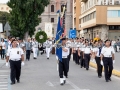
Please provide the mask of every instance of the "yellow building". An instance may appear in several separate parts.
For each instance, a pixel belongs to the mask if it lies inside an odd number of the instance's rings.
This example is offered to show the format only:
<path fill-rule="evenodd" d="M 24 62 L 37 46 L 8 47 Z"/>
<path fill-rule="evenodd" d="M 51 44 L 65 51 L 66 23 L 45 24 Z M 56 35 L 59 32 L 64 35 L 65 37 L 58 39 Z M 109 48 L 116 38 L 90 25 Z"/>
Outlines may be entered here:
<path fill-rule="evenodd" d="M 74 19 L 74 24 L 76 27 L 76 31 L 77 29 L 78 36 L 84 36 L 86 38 L 92 39 L 98 34 L 102 40 L 109 38 L 110 39 L 118 39 L 120 36 L 120 0 L 75 0 L 76 2 L 75 1 L 74 5 L 79 1 L 80 1 L 80 7 L 78 6 L 76 4 L 76 9 L 77 7 L 80 9 L 76 11 L 74 15 L 74 16 L 76 19 L 75 18 Z M 79 23 L 77 23 L 78 21 L 76 20 L 78 16 L 75 16 L 76 15 L 79 15 L 79 19 Z M 79 10 L 80 11 L 80 16 L 79 14 Z"/>

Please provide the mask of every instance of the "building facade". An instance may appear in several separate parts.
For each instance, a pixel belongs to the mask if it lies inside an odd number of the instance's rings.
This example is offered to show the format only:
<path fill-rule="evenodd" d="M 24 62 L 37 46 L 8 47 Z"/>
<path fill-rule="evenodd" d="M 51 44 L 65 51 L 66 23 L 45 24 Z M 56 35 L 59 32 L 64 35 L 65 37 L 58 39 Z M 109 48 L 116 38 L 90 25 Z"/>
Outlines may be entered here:
<path fill-rule="evenodd" d="M 11 10 L 9 6 L 7 4 L 1 3 L 0 4 L 0 11 L 4 12 L 8 12 L 8 14 L 10 10 Z"/>
<path fill-rule="evenodd" d="M 120 35 L 120 0 L 79 0 L 81 4 L 80 6 L 80 10 L 81 12 L 79 16 L 79 24 L 75 24 L 80 27 L 77 30 L 77 34 L 78 32 L 79 36 L 84 36 L 85 38 L 92 39 L 97 35 L 99 35 L 102 40 L 109 39 L 107 38 L 112 39 L 118 39 L 118 38 Z"/>
<path fill-rule="evenodd" d="M 50 0 L 50 4 L 46 7 L 45 8 L 45 9 L 44 13 L 38 18 L 41 18 L 41 22 L 36 28 L 36 30 L 43 29 L 41 30 L 45 30 L 45 23 L 52 23 L 53 25 L 53 37 L 55 37 L 57 29 L 58 17 L 57 13 L 56 13 L 59 9 L 61 12 L 62 8 L 62 5 L 65 5 L 67 1 L 67 8 L 65 22 L 66 20 L 65 25 L 66 23 L 65 27 L 66 25 L 66 31 L 68 35 L 70 28 L 74 27 L 72 25 L 73 21 L 72 17 L 73 19 L 72 14 L 73 16 L 73 9 L 72 11 L 73 7 L 72 9 L 73 1 L 74 0 Z"/>

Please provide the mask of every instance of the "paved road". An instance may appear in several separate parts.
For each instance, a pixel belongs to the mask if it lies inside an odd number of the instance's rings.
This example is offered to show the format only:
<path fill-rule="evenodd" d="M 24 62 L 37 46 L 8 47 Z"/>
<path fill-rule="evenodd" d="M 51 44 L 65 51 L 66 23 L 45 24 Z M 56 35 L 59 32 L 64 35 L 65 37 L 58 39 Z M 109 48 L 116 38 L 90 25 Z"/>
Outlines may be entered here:
<path fill-rule="evenodd" d="M 73 61 L 70 62 L 70 66 L 69 77 L 67 80 L 67 82 L 64 86 L 60 86 L 59 83 L 59 78 L 58 73 L 56 67 L 56 60 L 54 55 L 51 55 L 49 60 L 46 59 L 45 55 L 41 56 L 41 54 L 37 60 L 35 60 L 31 59 L 31 61 L 27 61 L 25 66 L 23 67 L 22 68 L 21 83 L 18 83 L 12 86 L 11 89 L 12 90 L 120 90 L 120 84 L 119 86 L 120 80 L 120 79 L 114 76 L 112 76 L 112 81 L 107 83 L 107 81 L 106 83 L 103 76 L 101 79 L 97 77 L 96 70 L 92 68 L 91 67 L 89 71 L 86 71 L 83 67 L 81 70 L 80 66 L 76 65 L 75 65 Z"/>

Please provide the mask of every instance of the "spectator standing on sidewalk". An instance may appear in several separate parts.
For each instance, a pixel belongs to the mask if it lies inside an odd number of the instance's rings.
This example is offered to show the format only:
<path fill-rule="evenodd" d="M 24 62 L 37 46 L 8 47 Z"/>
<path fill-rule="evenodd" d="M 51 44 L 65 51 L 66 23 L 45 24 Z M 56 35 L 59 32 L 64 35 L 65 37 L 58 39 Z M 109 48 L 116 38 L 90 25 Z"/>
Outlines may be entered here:
<path fill-rule="evenodd" d="M 1 38 L 1 43 L 0 44 L 2 48 L 1 53 L 1 59 L 4 60 L 5 55 L 5 51 L 6 45 L 3 38 L 2 40 Z"/>

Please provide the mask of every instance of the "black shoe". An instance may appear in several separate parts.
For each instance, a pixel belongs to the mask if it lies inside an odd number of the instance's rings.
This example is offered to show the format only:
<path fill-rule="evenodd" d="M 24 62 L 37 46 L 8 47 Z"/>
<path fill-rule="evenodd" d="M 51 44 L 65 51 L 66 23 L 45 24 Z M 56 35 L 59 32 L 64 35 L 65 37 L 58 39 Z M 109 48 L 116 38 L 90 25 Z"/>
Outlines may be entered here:
<path fill-rule="evenodd" d="M 20 80 L 17 80 L 17 83 L 20 83 Z"/>
<path fill-rule="evenodd" d="M 47 59 L 49 59 L 48 57 Z"/>
<path fill-rule="evenodd" d="M 112 81 L 110 77 L 109 80 L 110 81 Z"/>
<path fill-rule="evenodd" d="M 87 67 L 86 70 L 89 70 Z"/>
<path fill-rule="evenodd" d="M 68 78 L 68 76 L 65 77 Z"/>
<path fill-rule="evenodd" d="M 103 76 L 98 76 L 100 78 Z"/>
<path fill-rule="evenodd" d="M 81 67 L 82 69 L 82 66 Z"/>
<path fill-rule="evenodd" d="M 60 83 L 61 86 L 65 84 L 64 83 Z"/>
<path fill-rule="evenodd" d="M 106 82 L 109 82 L 109 80 L 106 80 Z"/>
<path fill-rule="evenodd" d="M 11 85 L 15 84 L 15 82 L 11 82 Z"/>

